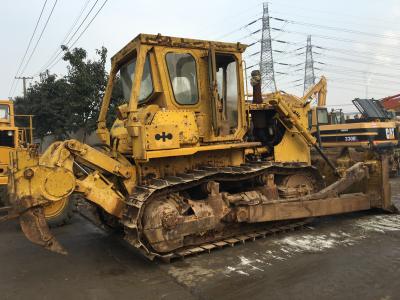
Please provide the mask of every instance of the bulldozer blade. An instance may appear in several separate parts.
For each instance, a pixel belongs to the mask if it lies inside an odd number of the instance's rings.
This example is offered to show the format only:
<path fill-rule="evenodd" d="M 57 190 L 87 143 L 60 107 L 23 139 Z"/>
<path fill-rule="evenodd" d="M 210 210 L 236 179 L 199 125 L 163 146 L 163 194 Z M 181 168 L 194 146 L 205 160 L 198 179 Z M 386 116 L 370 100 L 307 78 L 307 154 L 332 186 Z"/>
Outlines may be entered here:
<path fill-rule="evenodd" d="M 20 216 L 20 222 L 21 228 L 25 235 L 30 241 L 47 249 L 53 252 L 65 255 L 68 253 L 56 239 L 51 232 L 45 220 L 44 211 L 43 207 L 37 206 L 38 207 L 33 207 L 23 212 Z"/>

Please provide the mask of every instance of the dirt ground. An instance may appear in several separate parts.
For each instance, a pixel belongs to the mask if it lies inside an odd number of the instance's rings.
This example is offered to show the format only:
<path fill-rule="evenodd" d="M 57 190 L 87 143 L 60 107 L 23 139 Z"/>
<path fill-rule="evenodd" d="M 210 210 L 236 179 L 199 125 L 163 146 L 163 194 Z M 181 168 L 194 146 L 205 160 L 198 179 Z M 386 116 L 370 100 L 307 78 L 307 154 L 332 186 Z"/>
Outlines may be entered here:
<path fill-rule="evenodd" d="M 0 225 L 0 299 L 229 299 L 400 299 L 400 215 L 383 214 L 378 212 L 366 212 L 318 219 L 303 230 L 278 235 L 244 245 L 216 251 L 169 264 L 148 261 L 118 238 L 105 233 L 80 216 L 75 216 L 71 224 L 55 230 L 55 235 L 70 253 L 67 257 L 48 252 L 28 242 L 23 236 L 16 221 Z M 393 200 L 400 208 L 400 179 L 392 180 Z"/>

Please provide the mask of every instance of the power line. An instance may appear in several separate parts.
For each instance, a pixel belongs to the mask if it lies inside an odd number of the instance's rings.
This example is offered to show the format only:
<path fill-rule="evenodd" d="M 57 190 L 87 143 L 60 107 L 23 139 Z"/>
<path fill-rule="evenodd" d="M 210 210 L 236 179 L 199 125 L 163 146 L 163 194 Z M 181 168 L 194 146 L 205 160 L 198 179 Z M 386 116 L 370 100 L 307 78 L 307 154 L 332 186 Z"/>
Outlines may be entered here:
<path fill-rule="evenodd" d="M 256 23 L 257 21 L 262 20 L 262 18 L 258 18 L 244 25 L 229 32 L 215 38 L 218 40 L 233 34 L 234 33 L 235 33 L 244 29 Z"/>
<path fill-rule="evenodd" d="M 400 70 L 400 68 L 395 68 L 395 66 L 396 66 L 400 67 L 400 64 L 392 63 L 375 62 L 371 61 L 364 61 L 350 58 L 346 57 L 341 57 L 329 55 L 323 55 L 324 59 L 330 59 L 335 60 L 346 61 L 358 64 L 373 65 L 379 66 L 383 68 L 389 68 L 393 70 Z"/>
<path fill-rule="evenodd" d="M 48 23 L 52 15 L 58 0 L 55 0 L 50 12 L 50 13 L 47 18 L 40 34 L 31 53 L 24 66 L 20 72 L 19 74 L 20 76 L 24 73 L 30 62 L 34 54 L 46 28 L 47 28 Z M 13 97 L 16 89 L 16 84 L 11 95 L 11 97 Z M 26 88 L 25 91 L 26 93 Z"/>
<path fill-rule="evenodd" d="M 100 12 L 108 1 L 109 0 L 105 0 L 101 6 L 97 11 L 95 14 L 83 30 L 73 43 L 69 46 L 67 47 L 71 48 L 74 46 L 86 31 L 89 27 Z M 56 65 L 61 59 L 63 57 L 60 57 L 56 62 L 52 64 L 49 68 L 50 69 Z"/>
<path fill-rule="evenodd" d="M 331 26 L 316 24 L 291 20 L 273 17 L 269 17 L 277 21 L 289 23 L 294 24 L 316 28 L 321 28 L 334 31 L 338 31 L 355 34 L 370 36 L 374 37 L 378 37 L 391 38 L 391 39 L 396 38 L 400 38 L 399 36 L 388 35 L 386 34 L 381 34 L 366 32 L 355 30 L 350 29 Z"/>
<path fill-rule="evenodd" d="M 350 39 L 341 38 L 337 37 L 328 36 L 324 35 L 312 34 L 313 36 L 318 38 L 331 40 L 349 43 L 353 43 L 365 45 L 371 45 L 382 46 L 381 44 L 372 42 L 367 42 Z M 290 31 L 277 28 L 271 27 L 271 30 L 278 31 L 280 31 L 292 34 L 303 35 L 307 36 L 309 33 L 294 31 Z M 386 45 L 385 47 L 393 48 L 394 49 L 399 49 L 397 48 L 399 47 L 395 46 Z"/>
<path fill-rule="evenodd" d="M 72 31 L 75 27 L 77 23 L 82 16 L 88 5 L 91 0 L 87 0 L 81 10 L 79 14 L 75 19 L 72 25 L 69 29 L 64 38 L 60 43 L 60 45 L 63 45 L 66 41 L 70 35 Z M 34 76 L 36 76 L 43 72 L 49 64 L 54 58 L 58 53 L 60 49 L 58 45 L 57 47 L 53 53 L 50 57 L 50 58 Z"/>
<path fill-rule="evenodd" d="M 353 71 L 328 69 L 326 72 L 337 74 L 343 76 L 349 76 L 351 79 L 355 79 L 366 80 L 366 79 L 368 75 L 371 79 L 375 75 L 368 73 L 361 73 L 363 72 L 358 73 Z M 384 84 L 387 83 L 391 83 L 391 84 L 400 86 L 400 81 L 397 81 L 384 78 L 374 78 L 374 82 L 380 82 Z M 391 78 L 393 77 L 389 76 L 387 76 Z M 330 76 L 327 78 L 331 78 Z"/>
<path fill-rule="evenodd" d="M 78 37 L 70 47 L 73 47 L 78 41 L 81 37 L 86 31 L 91 24 L 97 16 L 108 1 L 109 0 L 105 0 L 101 7 L 99 9 L 90 21 L 86 26 L 83 31 L 82 31 Z"/>
<path fill-rule="evenodd" d="M 298 6 L 294 5 L 292 0 L 285 0 L 291 3 L 289 4 L 282 4 L 283 0 L 279 0 L 279 4 L 276 2 L 269 0 L 273 7 L 276 4 L 289 7 L 292 9 L 294 8 L 297 10 L 301 10 L 309 12 L 317 12 L 318 14 L 322 13 L 331 16 L 335 15 L 340 17 L 345 16 L 351 17 L 353 19 L 359 19 L 361 15 L 355 15 L 346 13 L 341 10 L 342 11 L 323 10 L 315 9 L 311 8 L 308 6 Z M 394 24 L 398 24 L 398 20 L 394 21 L 395 20 L 389 20 L 386 18 L 368 17 L 368 21 L 370 22 L 374 20 L 380 22 L 384 22 L 382 23 L 387 24 L 387 22 L 390 22 Z"/>
<path fill-rule="evenodd" d="M 91 13 L 98 2 L 100 0 L 96 0 L 77 28 L 72 35 L 65 44 L 65 46 L 70 47 L 69 44 L 81 28 Z M 47 69 L 50 69 L 60 61 L 62 57 L 58 57 L 63 53 L 63 50 L 61 48 L 58 52 L 58 53 L 46 66 L 42 68 L 42 72 Z M 108 0 L 106 0 L 103 4 L 100 9 L 101 11 L 101 9 Z"/>
<path fill-rule="evenodd" d="M 330 47 L 324 47 L 313 44 L 313 48 L 324 50 L 331 52 L 336 52 L 341 54 L 355 56 L 356 54 L 358 58 L 361 58 L 379 60 L 386 62 L 385 58 L 390 59 L 400 59 L 400 56 L 388 54 L 383 54 L 383 56 L 380 52 L 378 57 L 376 52 L 372 52 L 356 50 L 349 50 L 340 48 Z M 305 46 L 296 49 L 291 52 L 295 52 L 304 48 L 305 48 Z M 292 43 L 287 41 L 279 40 L 280 43 Z M 318 54 L 322 54 L 315 51 L 313 51 L 313 55 Z M 400 67 L 400 64 L 396 64 L 390 63 L 390 66 L 395 65 L 399 65 Z M 304 54 L 304 52 L 293 55 L 300 55 Z M 328 56 L 325 53 L 324 56 Z M 379 65 L 383 65 L 380 62 Z M 375 57 L 370 57 L 371 55 Z M 274 52 L 277 50 L 273 50 Z M 275 41 L 274 39 L 271 40 Z"/>
<path fill-rule="evenodd" d="M 387 91 L 388 89 L 389 88 L 375 85 L 368 84 L 355 82 L 349 82 L 348 80 L 334 79 L 333 78 L 332 82 L 337 82 L 341 84 L 347 85 L 351 85 L 354 86 L 354 85 L 366 87 L 371 88 L 377 90 Z"/>
<path fill-rule="evenodd" d="M 373 52 L 356 50 L 351 50 L 339 48 L 331 47 L 322 47 L 314 44 L 314 48 L 317 48 L 323 50 L 330 51 L 342 54 L 355 56 L 353 55 L 357 54 L 357 57 L 363 56 L 365 58 L 370 59 L 372 55 L 374 60 L 375 59 L 380 60 L 385 60 L 385 58 L 392 59 L 400 59 L 400 56 L 397 55 L 384 53 L 385 54 L 379 53 L 379 56 L 377 56 L 377 52 Z"/>
<path fill-rule="evenodd" d="M 343 17 L 342 13 L 338 14 L 334 14 L 330 13 L 330 17 L 334 17 L 332 18 L 328 18 L 325 16 L 319 19 L 323 19 L 323 21 L 326 21 L 330 19 L 330 20 L 336 22 L 334 23 L 340 22 L 341 24 L 345 23 L 349 23 L 354 25 L 361 26 L 365 27 L 367 25 L 371 25 L 371 20 L 369 17 L 367 22 L 366 20 L 360 19 L 358 15 L 357 17 L 357 21 L 362 21 L 361 23 L 357 22 L 354 22 L 355 17 L 350 20 L 350 23 L 348 19 L 347 19 L 343 22 L 338 20 L 338 17 Z M 311 18 L 314 20 L 319 16 L 314 15 L 310 15 L 308 16 L 301 14 L 294 14 L 291 12 L 285 12 L 273 9 L 271 13 L 274 15 L 282 15 L 285 17 L 289 16 L 288 15 L 296 17 L 305 18 L 308 20 Z M 380 25 L 382 24 L 372 24 L 375 28 L 379 27 L 385 30 L 389 30 L 392 28 L 385 26 Z M 392 22 L 397 25 L 398 24 L 397 20 L 396 22 Z M 385 20 L 385 25 L 387 25 L 387 20 Z"/>
<path fill-rule="evenodd" d="M 243 17 L 245 14 L 244 20 L 252 19 L 256 17 L 259 18 L 263 15 L 259 12 L 255 13 L 251 10 L 257 9 L 258 10 L 259 5 L 255 5 L 257 6 L 250 7 L 246 9 L 241 9 L 239 13 L 233 14 L 222 18 L 222 20 L 219 16 L 217 23 L 208 23 L 206 29 L 211 29 L 212 27 L 212 30 L 206 30 L 205 32 L 205 36 L 216 36 L 217 34 L 221 34 L 221 32 L 218 32 L 214 29 L 222 24 L 228 24 L 227 20 L 232 21 L 234 21 L 235 26 L 239 23 L 238 20 L 239 17 Z"/>
<path fill-rule="evenodd" d="M 359 73 L 367 75 L 374 75 L 380 77 L 385 77 L 392 78 L 395 76 L 385 73 L 373 72 L 350 68 L 343 66 L 335 64 L 325 63 L 326 67 L 325 65 L 324 68 L 319 70 L 328 69 L 332 69 L 337 71 L 346 71 L 350 72 Z M 294 73 L 296 71 L 295 69 Z"/>
<path fill-rule="evenodd" d="M 15 77 L 17 77 L 21 68 L 23 64 L 29 49 L 31 44 L 34 37 L 40 21 L 44 10 L 48 0 L 45 0 L 41 10 L 40 14 L 38 18 L 33 32 L 31 36 L 24 54 L 20 62 L 19 66 L 15 75 L 13 79 L 12 84 L 10 88 L 9 92 L 10 98 L 11 96 L 11 92 L 13 89 L 14 85 L 16 81 Z"/>
<path fill-rule="evenodd" d="M 48 23 L 53 13 L 55 8 L 58 1 L 59 0 L 55 0 L 49 15 L 47 19 L 46 20 L 44 27 L 43 27 L 38 39 L 37 40 L 35 45 L 24 67 L 21 72 L 21 73 L 25 73 L 24 72 L 29 64 L 30 61 L 35 52 L 40 41 L 46 28 L 47 28 Z"/>

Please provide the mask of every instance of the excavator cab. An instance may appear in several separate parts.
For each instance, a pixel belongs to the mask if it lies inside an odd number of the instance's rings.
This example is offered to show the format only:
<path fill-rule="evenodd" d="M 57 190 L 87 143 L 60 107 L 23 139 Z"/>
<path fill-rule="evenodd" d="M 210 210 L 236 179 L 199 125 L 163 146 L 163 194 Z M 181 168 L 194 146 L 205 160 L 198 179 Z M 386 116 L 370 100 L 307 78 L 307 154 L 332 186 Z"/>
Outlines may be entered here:
<path fill-rule="evenodd" d="M 342 109 L 332 109 L 330 113 L 329 114 L 329 124 L 344 124 L 345 122 L 345 117 L 343 112 Z"/>
<path fill-rule="evenodd" d="M 318 126 L 322 125 L 326 125 L 330 123 L 330 116 L 326 107 L 313 107 L 309 110 L 308 115 L 309 128 L 312 132 L 316 130 Z"/>
<path fill-rule="evenodd" d="M 343 111 L 340 109 L 334 110 L 333 108 L 329 113 L 327 108 L 325 107 L 320 107 L 316 106 L 318 107 L 312 107 L 309 112 L 308 114 L 309 118 L 309 129 L 315 131 L 317 127 L 317 125 L 340 124 L 344 124 L 345 122 L 345 117 Z"/>

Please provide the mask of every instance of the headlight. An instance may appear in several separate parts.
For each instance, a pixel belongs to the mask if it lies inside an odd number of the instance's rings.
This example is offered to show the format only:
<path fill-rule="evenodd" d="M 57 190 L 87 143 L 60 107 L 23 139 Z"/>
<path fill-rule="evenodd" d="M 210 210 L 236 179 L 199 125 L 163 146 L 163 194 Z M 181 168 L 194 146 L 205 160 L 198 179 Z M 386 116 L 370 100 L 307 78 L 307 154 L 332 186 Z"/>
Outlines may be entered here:
<path fill-rule="evenodd" d="M 12 135 L 13 137 L 14 132 L 10 130 L 7 132 L 7 135 L 11 137 Z"/>

